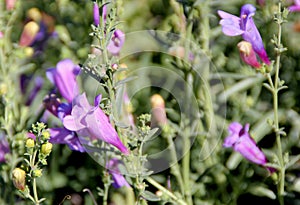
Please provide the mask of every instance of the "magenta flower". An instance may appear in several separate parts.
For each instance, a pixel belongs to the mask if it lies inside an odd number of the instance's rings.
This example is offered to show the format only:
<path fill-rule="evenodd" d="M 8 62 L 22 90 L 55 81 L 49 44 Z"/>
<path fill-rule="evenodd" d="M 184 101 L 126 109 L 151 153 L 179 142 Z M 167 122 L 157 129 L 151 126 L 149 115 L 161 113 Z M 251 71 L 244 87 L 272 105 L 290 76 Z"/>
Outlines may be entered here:
<path fill-rule="evenodd" d="M 94 102 L 95 106 L 91 106 L 88 101 L 86 97 L 85 93 L 74 98 L 73 102 L 73 106 L 72 110 L 71 115 L 66 116 L 63 121 L 64 127 L 72 131 L 77 131 L 78 135 L 87 136 L 92 140 L 98 139 L 103 141 L 116 147 L 123 153 L 127 155 L 129 153 L 128 149 L 124 146 L 119 137 L 116 131 L 110 123 L 108 117 L 104 113 L 99 107 L 100 102 L 101 98 L 101 95 L 97 95 Z"/>
<path fill-rule="evenodd" d="M 109 171 L 109 172 L 112 176 L 113 181 L 114 181 L 112 185 L 115 187 L 113 188 L 120 188 L 124 186 L 129 187 L 131 187 L 130 186 L 124 177 L 120 172 L 118 166 L 123 163 L 119 160 L 114 158 L 110 160 L 109 161 L 106 165 L 106 167 Z"/>
<path fill-rule="evenodd" d="M 223 147 L 233 147 L 234 150 L 238 152 L 248 160 L 256 164 L 265 166 L 264 165 L 268 162 L 263 152 L 257 147 L 256 143 L 252 138 L 249 133 L 249 124 L 246 124 L 244 128 L 240 123 L 236 122 L 234 122 L 229 125 L 228 132 L 229 130 L 229 135 L 224 141 Z M 270 172 L 275 171 L 271 168 L 267 167 L 267 168 Z"/>
<path fill-rule="evenodd" d="M 238 17 L 223 11 L 219 10 L 218 13 L 221 18 L 220 24 L 222 25 L 222 30 L 225 35 L 231 36 L 235 36 L 242 35 L 243 39 L 251 44 L 256 54 L 260 57 L 262 61 L 268 65 L 270 65 L 270 61 L 269 60 L 263 44 L 262 39 L 258 30 L 254 22 L 252 17 L 255 15 L 256 10 L 254 6 L 250 4 L 245 4 L 241 9 L 240 18 Z"/>
<path fill-rule="evenodd" d="M 237 46 L 238 46 L 240 52 L 240 56 L 243 61 L 247 64 L 256 68 L 260 68 L 261 66 L 259 62 L 258 62 L 254 51 L 251 44 L 249 42 L 245 41 L 241 41 Z"/>
<path fill-rule="evenodd" d="M 300 12 L 300 0 L 294 0 L 294 5 L 293 5 L 288 8 L 290 12 Z"/>
<path fill-rule="evenodd" d="M 5 155 L 10 152 L 9 144 L 5 136 L 1 134 L 0 135 L 0 163 L 4 163 L 6 161 L 5 159 Z"/>
<path fill-rule="evenodd" d="M 76 77 L 79 73 L 80 71 L 80 67 L 72 62 L 70 59 L 66 59 L 61 61 L 57 64 L 56 68 L 51 68 L 47 70 L 46 74 L 48 78 L 57 88 L 62 96 L 63 97 L 70 103 L 74 98 L 74 97 L 78 95 L 79 91 L 79 89 L 76 81 Z"/>
<path fill-rule="evenodd" d="M 99 21 L 100 23 L 99 16 L 99 8 L 97 2 L 94 2 L 93 10 L 94 24 L 95 26 L 99 26 Z"/>
<path fill-rule="evenodd" d="M 3 31 L 2 33 L 0 30 L 0 39 L 4 37 Z"/>
<path fill-rule="evenodd" d="M 107 50 L 113 55 L 118 55 L 125 41 L 125 35 L 122 31 L 117 29 L 113 34 L 111 39 L 107 47 Z"/>

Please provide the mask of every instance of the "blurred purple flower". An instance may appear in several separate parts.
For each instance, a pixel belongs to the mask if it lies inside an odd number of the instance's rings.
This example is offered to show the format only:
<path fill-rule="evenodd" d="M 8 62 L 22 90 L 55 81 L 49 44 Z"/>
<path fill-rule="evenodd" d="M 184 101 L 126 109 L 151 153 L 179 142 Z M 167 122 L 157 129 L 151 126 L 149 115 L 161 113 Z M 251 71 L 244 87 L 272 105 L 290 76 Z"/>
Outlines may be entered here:
<path fill-rule="evenodd" d="M 254 6 L 250 4 L 244 4 L 246 5 L 242 6 L 240 14 L 240 18 L 238 17 L 223 11 L 219 10 L 218 13 L 221 18 L 220 23 L 222 26 L 222 30 L 225 35 L 231 36 L 235 36 L 242 35 L 243 39 L 251 44 L 256 54 L 260 57 L 262 61 L 268 65 L 270 65 L 271 62 L 269 60 L 263 44 L 263 42 L 259 32 L 257 29 L 252 17 L 255 15 L 256 10 Z"/>
<path fill-rule="evenodd" d="M 108 117 L 104 113 L 99 107 L 101 99 L 101 95 L 97 95 L 94 102 L 95 106 L 91 106 L 88 101 L 86 97 L 85 93 L 74 98 L 73 102 L 73 106 L 72 110 L 71 115 L 66 116 L 63 121 L 64 127 L 72 131 L 76 131 L 80 135 L 89 136 L 92 141 L 96 139 L 101 140 L 114 146 L 120 150 L 123 153 L 127 155 L 129 153 L 128 149 L 124 146 L 119 137 L 116 131 L 110 123 Z"/>
<path fill-rule="evenodd" d="M 107 15 L 107 5 L 105 5 L 107 4 L 103 5 L 102 10 L 102 15 L 103 27 L 106 23 Z"/>
<path fill-rule="evenodd" d="M 99 12 L 99 8 L 97 2 L 94 2 L 93 11 L 94 24 L 95 26 L 99 26 L 100 19 Z"/>
<path fill-rule="evenodd" d="M 48 78 L 57 88 L 62 96 L 70 103 L 74 98 L 74 97 L 78 95 L 79 91 L 78 85 L 76 81 L 76 77 L 79 73 L 80 71 L 80 67 L 72 62 L 70 59 L 66 59 L 61 61 L 57 64 L 56 68 L 51 68 L 47 70 L 46 74 Z"/>
<path fill-rule="evenodd" d="M 111 39 L 107 47 L 107 50 L 113 55 L 118 55 L 125 41 L 125 35 L 122 31 L 117 29 L 113 34 Z"/>
<path fill-rule="evenodd" d="M 3 32 L 0 31 L 0 39 L 3 38 L 4 35 Z"/>
<path fill-rule="evenodd" d="M 293 5 L 288 8 L 290 12 L 300 12 L 300 0 L 294 0 L 294 5 Z"/>
<path fill-rule="evenodd" d="M 113 181 L 114 181 L 112 185 L 115 187 L 113 188 L 120 188 L 124 186 L 129 187 L 131 187 L 130 186 L 122 174 L 121 175 L 119 168 L 117 167 L 123 163 L 119 160 L 114 158 L 110 160 L 109 161 L 106 166 L 106 167 L 109 171 L 109 172 L 112 176 Z"/>
<path fill-rule="evenodd" d="M 24 102 L 25 100 L 25 105 L 30 106 L 33 101 L 38 93 L 41 89 L 44 83 L 44 79 L 43 78 L 39 76 L 35 77 L 35 78 L 31 75 L 22 74 L 20 77 L 20 88 L 22 95 L 26 96 L 25 97 Z M 31 82 L 35 84 L 31 87 L 30 84 Z M 31 89 L 30 91 L 29 88 L 31 88 Z"/>
<path fill-rule="evenodd" d="M 233 147 L 234 150 L 238 152 L 248 160 L 256 164 L 265 166 L 264 165 L 268 162 L 263 152 L 257 147 L 256 143 L 252 138 L 249 133 L 249 124 L 246 124 L 244 128 L 240 123 L 236 122 L 234 122 L 229 125 L 228 132 L 229 130 L 229 137 L 225 138 L 223 146 L 228 148 L 229 147 Z M 267 169 L 271 172 L 275 171 L 271 168 L 267 167 Z"/>
<path fill-rule="evenodd" d="M 85 152 L 85 150 L 80 141 L 78 137 L 75 132 L 73 132 L 65 128 L 51 128 L 49 129 L 50 135 L 51 137 L 49 141 L 50 143 L 59 144 L 67 144 L 71 150 L 83 152 Z"/>
<path fill-rule="evenodd" d="M 5 136 L 6 135 L 0 134 L 0 163 L 4 163 L 6 161 L 5 159 L 5 155 L 10 152 L 9 144 Z"/>

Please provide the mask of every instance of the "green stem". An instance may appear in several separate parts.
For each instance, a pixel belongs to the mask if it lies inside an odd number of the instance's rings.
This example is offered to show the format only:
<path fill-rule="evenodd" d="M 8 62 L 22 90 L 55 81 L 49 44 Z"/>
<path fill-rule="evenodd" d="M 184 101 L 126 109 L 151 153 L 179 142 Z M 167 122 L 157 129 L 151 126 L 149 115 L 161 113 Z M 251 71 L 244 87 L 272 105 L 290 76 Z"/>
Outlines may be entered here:
<path fill-rule="evenodd" d="M 103 205 L 107 205 L 108 195 L 108 193 L 110 185 L 106 183 L 105 185 L 104 183 L 104 192 L 103 201 Z"/>
<path fill-rule="evenodd" d="M 33 181 L 33 191 L 35 203 L 37 205 L 39 205 L 39 201 L 37 191 L 36 179 L 34 176 Z"/>
<path fill-rule="evenodd" d="M 175 201 L 177 203 L 175 204 L 183 205 L 187 205 L 186 201 L 185 203 L 182 199 L 180 199 L 175 195 L 164 187 L 158 183 L 150 177 L 149 176 L 146 180 L 152 185 L 158 189 L 171 199 Z"/>
<path fill-rule="evenodd" d="M 182 164 L 183 168 L 182 167 L 183 179 L 184 183 L 185 197 L 187 201 L 187 204 L 192 205 L 193 203 L 191 194 L 190 177 L 190 139 L 189 135 L 185 135 L 184 138 L 184 152 L 185 154 L 183 158 Z"/>

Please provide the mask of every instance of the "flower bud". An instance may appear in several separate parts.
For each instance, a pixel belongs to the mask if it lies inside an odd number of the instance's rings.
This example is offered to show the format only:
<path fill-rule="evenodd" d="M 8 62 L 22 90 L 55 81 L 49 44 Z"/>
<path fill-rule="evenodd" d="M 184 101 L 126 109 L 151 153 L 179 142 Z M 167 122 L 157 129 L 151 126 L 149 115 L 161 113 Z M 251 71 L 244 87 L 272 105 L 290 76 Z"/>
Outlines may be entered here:
<path fill-rule="evenodd" d="M 18 189 L 23 191 L 25 189 L 25 185 L 26 181 L 25 182 L 26 175 L 25 171 L 19 168 L 15 168 L 12 173 L 12 177 L 14 186 Z"/>
<path fill-rule="evenodd" d="M 26 140 L 26 147 L 29 148 L 33 148 L 35 144 L 34 140 L 30 138 Z"/>
<path fill-rule="evenodd" d="M 42 175 L 42 170 L 41 169 L 37 169 L 33 171 L 34 178 L 35 177 L 41 177 Z"/>
<path fill-rule="evenodd" d="M 19 44 L 24 47 L 29 46 L 32 44 L 39 30 L 39 26 L 36 22 L 32 21 L 30 21 L 25 25 L 22 33 L 21 36 Z"/>
<path fill-rule="evenodd" d="M 242 41 L 237 45 L 240 52 L 240 56 L 243 61 L 247 64 L 251 66 L 256 68 L 260 68 L 261 66 L 259 62 L 257 60 L 256 55 L 252 47 L 251 43 L 250 43 L 246 41 Z"/>
<path fill-rule="evenodd" d="M 165 108 L 165 104 L 164 100 L 160 95 L 156 94 L 151 97 L 152 117 L 151 115 L 151 127 L 153 127 L 158 126 L 156 125 L 162 126 L 167 124 L 167 118 Z"/>
<path fill-rule="evenodd" d="M 41 146 L 41 153 L 45 155 L 49 155 L 51 153 L 52 149 L 52 144 L 48 142 L 44 144 Z"/>
<path fill-rule="evenodd" d="M 50 137 L 50 132 L 48 130 L 44 130 L 42 133 L 42 136 L 44 140 L 48 140 Z"/>

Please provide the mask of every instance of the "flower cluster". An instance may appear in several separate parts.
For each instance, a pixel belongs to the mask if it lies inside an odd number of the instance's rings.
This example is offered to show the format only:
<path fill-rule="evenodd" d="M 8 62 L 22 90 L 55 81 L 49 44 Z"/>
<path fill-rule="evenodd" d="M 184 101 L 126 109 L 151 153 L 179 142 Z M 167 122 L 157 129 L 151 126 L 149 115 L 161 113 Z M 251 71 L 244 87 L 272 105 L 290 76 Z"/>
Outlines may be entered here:
<path fill-rule="evenodd" d="M 254 6 L 250 4 L 246 4 L 241 8 L 240 17 L 235 16 L 226 12 L 219 10 L 218 13 L 221 18 L 220 24 L 222 25 L 222 30 L 225 35 L 230 36 L 235 36 L 242 35 L 244 41 L 239 44 L 239 48 L 242 60 L 246 63 L 256 68 L 258 68 L 261 66 L 257 59 L 255 54 L 257 54 L 260 58 L 265 64 L 270 65 L 270 61 L 265 50 L 261 36 L 256 26 L 252 17 L 255 15 L 256 10 Z M 246 44 L 243 42 L 249 42 Z"/>

